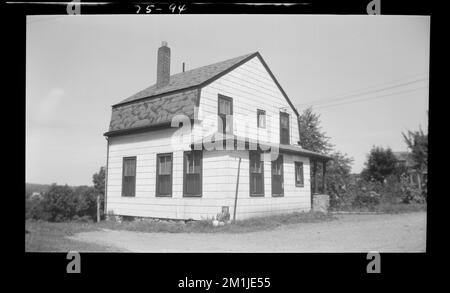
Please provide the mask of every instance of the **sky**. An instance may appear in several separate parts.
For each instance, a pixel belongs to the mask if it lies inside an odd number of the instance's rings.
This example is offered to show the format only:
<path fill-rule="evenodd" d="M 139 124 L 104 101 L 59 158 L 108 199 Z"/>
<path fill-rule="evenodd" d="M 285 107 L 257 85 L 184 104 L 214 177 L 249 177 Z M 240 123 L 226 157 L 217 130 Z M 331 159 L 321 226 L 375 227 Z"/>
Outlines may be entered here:
<path fill-rule="evenodd" d="M 407 151 L 401 133 L 408 130 L 427 129 L 430 18 L 425 16 L 275 15 L 130 15 L 112 16 L 88 15 L 62 16 L 28 16 L 27 21 L 26 60 L 26 182 L 48 184 L 91 185 L 93 174 L 106 164 L 106 140 L 103 135 L 108 129 L 112 105 L 153 84 L 156 79 L 156 52 L 162 41 L 167 41 L 171 51 L 171 74 L 180 73 L 184 61 L 187 70 L 243 55 L 252 52 L 259 51 L 288 96 L 300 112 L 313 105 L 313 112 L 320 114 L 322 130 L 330 137 L 335 149 L 353 158 L 352 172 L 359 173 L 372 146 L 390 147 L 394 151 Z"/>

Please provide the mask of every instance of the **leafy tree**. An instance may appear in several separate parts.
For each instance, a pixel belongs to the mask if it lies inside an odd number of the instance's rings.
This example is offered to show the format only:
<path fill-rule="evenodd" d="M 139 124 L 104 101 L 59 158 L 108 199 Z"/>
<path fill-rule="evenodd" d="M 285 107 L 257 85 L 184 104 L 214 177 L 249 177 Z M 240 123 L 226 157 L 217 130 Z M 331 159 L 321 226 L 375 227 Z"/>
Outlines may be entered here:
<path fill-rule="evenodd" d="M 105 192 L 105 168 L 106 167 L 102 166 L 99 171 L 99 172 L 94 174 L 93 176 L 93 180 L 94 188 L 96 191 L 97 192 L 103 196 L 104 196 Z"/>
<path fill-rule="evenodd" d="M 331 203 L 336 202 L 339 198 L 340 194 L 344 192 L 344 189 L 348 182 L 353 160 L 345 154 L 338 151 L 334 150 L 334 145 L 330 142 L 330 138 L 322 130 L 320 123 L 320 115 L 314 113 L 311 107 L 304 110 L 299 117 L 298 122 L 300 134 L 300 144 L 302 148 L 321 153 L 328 153 L 334 158 L 327 163 L 327 173 L 326 171 L 327 188 L 326 192 L 331 196 Z M 317 164 L 318 182 L 320 188 L 323 178 L 322 177 L 322 164 Z M 313 184 L 314 177 L 310 182 Z"/>
<path fill-rule="evenodd" d="M 298 120 L 298 124 L 300 135 L 300 144 L 302 148 L 313 151 L 321 153 L 327 153 L 331 151 L 334 146 L 329 142 L 330 138 L 321 130 L 320 123 L 320 115 L 313 112 L 311 106 L 303 111 L 299 116 Z"/>
<path fill-rule="evenodd" d="M 42 219 L 50 221 L 55 221 L 57 222 L 71 219 L 75 216 L 76 212 L 76 198 L 73 190 L 67 185 L 60 185 L 52 184 L 47 192 L 45 192 L 43 196 L 42 207 L 43 214 Z"/>
<path fill-rule="evenodd" d="M 364 179 L 369 180 L 373 180 L 383 182 L 387 177 L 396 173 L 396 163 L 397 161 L 395 156 L 390 148 L 385 149 L 380 147 L 373 146 L 368 156 L 368 158 L 365 164 L 365 168 L 361 174 Z"/>
<path fill-rule="evenodd" d="M 93 181 L 95 194 L 99 197 L 100 205 L 100 218 L 104 218 L 104 211 L 105 191 L 105 167 L 101 166 L 99 172 L 94 174 L 93 175 Z"/>
<path fill-rule="evenodd" d="M 408 147 L 411 151 L 413 160 L 415 165 L 414 168 L 421 171 L 425 170 L 427 168 L 428 158 L 428 134 L 424 134 L 423 130 L 419 127 L 419 131 L 408 131 L 406 134 L 402 133 L 404 140 Z"/>

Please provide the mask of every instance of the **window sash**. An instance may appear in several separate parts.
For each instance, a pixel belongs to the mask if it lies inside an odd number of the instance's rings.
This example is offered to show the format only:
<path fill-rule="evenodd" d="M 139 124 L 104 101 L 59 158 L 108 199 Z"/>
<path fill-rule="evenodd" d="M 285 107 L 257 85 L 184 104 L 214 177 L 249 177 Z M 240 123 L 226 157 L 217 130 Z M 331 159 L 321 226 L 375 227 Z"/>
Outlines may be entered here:
<path fill-rule="evenodd" d="M 136 157 L 130 157 L 126 158 L 123 158 L 123 166 L 122 187 L 122 196 L 126 196 L 131 197 L 135 196 L 136 178 Z"/>
<path fill-rule="evenodd" d="M 266 128 L 266 112 L 263 110 L 258 110 L 257 115 L 257 127 L 260 128 Z"/>
<path fill-rule="evenodd" d="M 189 151 L 184 153 L 184 195 L 191 196 L 201 196 L 202 190 L 202 151 Z"/>
<path fill-rule="evenodd" d="M 279 154 L 279 156 L 276 161 L 272 161 L 272 195 L 275 196 L 283 196 L 284 194 L 284 185 L 283 162 L 283 158 L 281 154 Z"/>
<path fill-rule="evenodd" d="M 304 184 L 303 164 L 302 162 L 301 162 L 295 162 L 295 180 L 296 186 L 303 186 Z"/>
<path fill-rule="evenodd" d="M 159 170 L 158 174 L 161 175 L 171 175 L 172 169 L 172 156 L 170 155 L 162 155 L 158 157 Z"/>
<path fill-rule="evenodd" d="M 250 154 L 250 172 L 252 173 L 256 173 L 260 174 L 263 173 L 263 161 L 261 161 L 261 157 L 260 153 Z"/>
<path fill-rule="evenodd" d="M 255 194 L 262 195 L 264 192 L 264 187 L 263 178 L 263 174 L 261 173 L 251 173 L 250 180 L 250 191 L 252 195 L 257 195 Z"/>
<path fill-rule="evenodd" d="M 261 153 L 256 151 L 249 151 L 249 169 L 250 177 L 249 175 L 250 185 L 250 196 L 255 195 L 264 195 L 264 162 L 261 158 Z"/>
<path fill-rule="evenodd" d="M 290 122 L 289 121 L 290 117 L 288 113 L 280 112 L 280 143 L 283 144 L 289 144 L 290 142 L 290 125 L 289 127 Z"/>
<path fill-rule="evenodd" d="M 200 156 L 195 152 L 190 153 L 186 154 L 186 173 L 189 174 L 199 174 L 200 172 Z"/>
<path fill-rule="evenodd" d="M 233 117 L 232 119 L 233 111 L 233 107 L 232 98 L 227 97 L 219 94 L 218 97 L 218 131 L 225 134 L 227 133 L 231 134 L 233 130 Z"/>
<path fill-rule="evenodd" d="M 289 125 L 289 116 L 282 114 L 281 115 L 280 122 L 281 128 L 288 129 Z"/>
<path fill-rule="evenodd" d="M 131 177 L 135 176 L 136 170 L 136 159 L 134 158 L 124 158 L 124 176 L 131 176 Z"/>
<path fill-rule="evenodd" d="M 170 196 L 172 193 L 172 182 L 173 184 L 172 175 L 172 170 L 173 156 L 171 152 L 166 154 L 157 154 L 157 163 L 156 192 L 156 196 Z"/>
<path fill-rule="evenodd" d="M 172 184 L 171 175 L 159 175 L 158 182 L 158 195 L 170 195 L 172 192 Z"/>
<path fill-rule="evenodd" d="M 227 99 L 219 97 L 219 105 L 218 114 L 229 115 L 231 115 L 232 114 L 231 109 L 231 101 Z"/>

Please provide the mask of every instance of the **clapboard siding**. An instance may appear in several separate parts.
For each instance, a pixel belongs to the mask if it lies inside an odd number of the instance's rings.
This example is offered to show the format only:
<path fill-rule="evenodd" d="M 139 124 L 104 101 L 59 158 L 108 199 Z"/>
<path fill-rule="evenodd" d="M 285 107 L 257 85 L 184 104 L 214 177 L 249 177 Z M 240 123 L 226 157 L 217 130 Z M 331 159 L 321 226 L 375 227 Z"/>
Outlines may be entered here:
<path fill-rule="evenodd" d="M 237 169 L 238 165 L 239 157 L 241 157 L 241 167 L 238 200 L 236 212 L 238 220 L 259 215 L 277 214 L 286 212 L 288 209 L 290 212 L 299 211 L 309 211 L 311 207 L 310 196 L 309 165 L 309 159 L 307 158 L 294 155 L 283 154 L 284 182 L 284 197 L 272 197 L 271 182 L 271 161 L 264 161 L 264 176 L 265 192 L 264 197 L 250 197 L 249 192 L 249 160 L 248 151 L 235 151 L 230 156 L 230 164 Z M 303 162 L 305 182 L 303 187 L 295 187 L 295 170 L 294 161 Z M 229 208 L 233 211 L 234 205 Z"/>
<path fill-rule="evenodd" d="M 281 108 L 285 109 L 290 116 L 290 140 L 291 144 L 296 144 L 299 140 L 297 117 L 285 98 L 259 59 L 255 57 L 202 89 L 199 106 L 198 116 L 202 123 L 194 126 L 195 133 L 201 133 L 207 135 L 213 132 L 217 131 L 217 116 L 218 94 L 222 94 L 233 98 L 233 132 L 236 135 L 257 139 L 259 134 L 260 139 L 272 142 L 279 143 L 279 113 Z M 257 109 L 266 110 L 266 129 L 257 128 Z"/>
<path fill-rule="evenodd" d="M 108 173 L 108 186 L 107 203 L 108 211 L 118 215 L 183 219 L 194 219 L 211 218 L 220 212 L 222 206 L 230 206 L 233 197 L 223 191 L 230 189 L 230 183 L 236 180 L 235 169 L 228 165 L 229 157 L 229 152 L 203 152 L 203 194 L 201 198 L 195 198 L 183 197 L 183 150 L 178 150 L 180 146 L 173 147 L 171 138 L 176 129 L 169 129 L 140 134 L 136 134 L 110 138 Z M 158 153 L 173 152 L 173 180 L 172 197 L 155 197 L 156 179 L 156 157 Z M 122 163 L 123 157 L 137 156 L 136 173 L 136 197 L 121 197 L 122 183 Z M 185 150 L 188 146 L 182 146 Z"/>
<path fill-rule="evenodd" d="M 120 215 L 182 219 L 200 219 L 211 218 L 221 211 L 221 206 L 229 206 L 231 215 L 233 212 L 239 157 L 241 158 L 240 179 L 238 194 L 237 219 L 243 219 L 249 217 L 297 211 L 305 211 L 310 209 L 309 159 L 302 157 L 284 154 L 284 175 L 285 197 L 271 197 L 271 161 L 264 161 L 264 167 L 265 197 L 249 197 L 249 168 L 248 151 L 204 151 L 203 158 L 203 194 L 201 198 L 189 198 L 183 197 L 183 150 L 173 151 L 173 192 L 172 197 L 155 197 L 156 154 L 160 152 L 170 152 L 171 145 L 169 140 L 174 130 L 162 130 L 149 134 L 129 135 L 127 139 L 132 145 L 140 145 L 139 149 L 145 149 L 146 153 L 138 154 L 129 148 L 115 149 L 118 145 L 123 146 L 123 136 L 119 141 L 114 138 L 110 139 L 110 160 L 116 163 L 108 165 L 108 210 Z M 137 155 L 136 182 L 136 197 L 121 197 L 122 181 L 122 157 Z M 294 161 L 302 161 L 304 165 L 304 172 L 305 182 L 304 187 L 295 187 L 295 178 Z M 160 150 L 155 150 L 152 145 L 166 145 Z M 147 157 L 146 161 L 140 158 Z"/>

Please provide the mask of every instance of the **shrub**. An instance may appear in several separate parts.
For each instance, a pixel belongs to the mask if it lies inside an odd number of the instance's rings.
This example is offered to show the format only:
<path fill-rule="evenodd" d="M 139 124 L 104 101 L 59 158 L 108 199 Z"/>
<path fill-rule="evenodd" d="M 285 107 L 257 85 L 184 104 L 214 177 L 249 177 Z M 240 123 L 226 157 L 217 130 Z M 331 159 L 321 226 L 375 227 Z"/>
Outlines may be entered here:
<path fill-rule="evenodd" d="M 402 176 L 401 181 L 403 195 L 402 199 L 403 203 L 426 203 L 427 192 L 426 185 L 424 189 L 423 187 L 422 193 L 420 190 L 415 184 L 411 183 L 407 177 L 408 176 Z"/>
<path fill-rule="evenodd" d="M 41 199 L 37 197 L 33 198 L 28 198 L 26 201 L 26 208 L 25 215 L 26 219 L 32 219 L 36 220 L 40 219 L 49 218 L 49 215 L 45 213 L 43 208 L 42 199 Z"/>
<path fill-rule="evenodd" d="M 39 219 L 54 222 L 58 222 L 70 220 L 74 220 L 84 222 L 94 220 L 96 219 L 97 205 L 97 193 L 93 187 L 83 186 L 72 188 L 66 185 L 64 187 L 54 184 L 50 186 L 48 191 L 43 194 L 42 199 L 36 197 L 26 199 L 26 219 Z"/>
<path fill-rule="evenodd" d="M 60 186 L 53 184 L 46 193 L 44 193 L 42 204 L 43 212 L 47 213 L 49 217 L 45 217 L 44 220 L 59 222 L 62 221 L 72 219 L 76 212 L 76 205 L 74 193 L 70 187 L 66 185 Z"/>
<path fill-rule="evenodd" d="M 357 195 L 354 199 L 352 203 L 352 206 L 360 209 L 364 209 L 375 210 L 375 208 L 380 202 L 380 195 L 372 191 L 372 192 Z"/>

